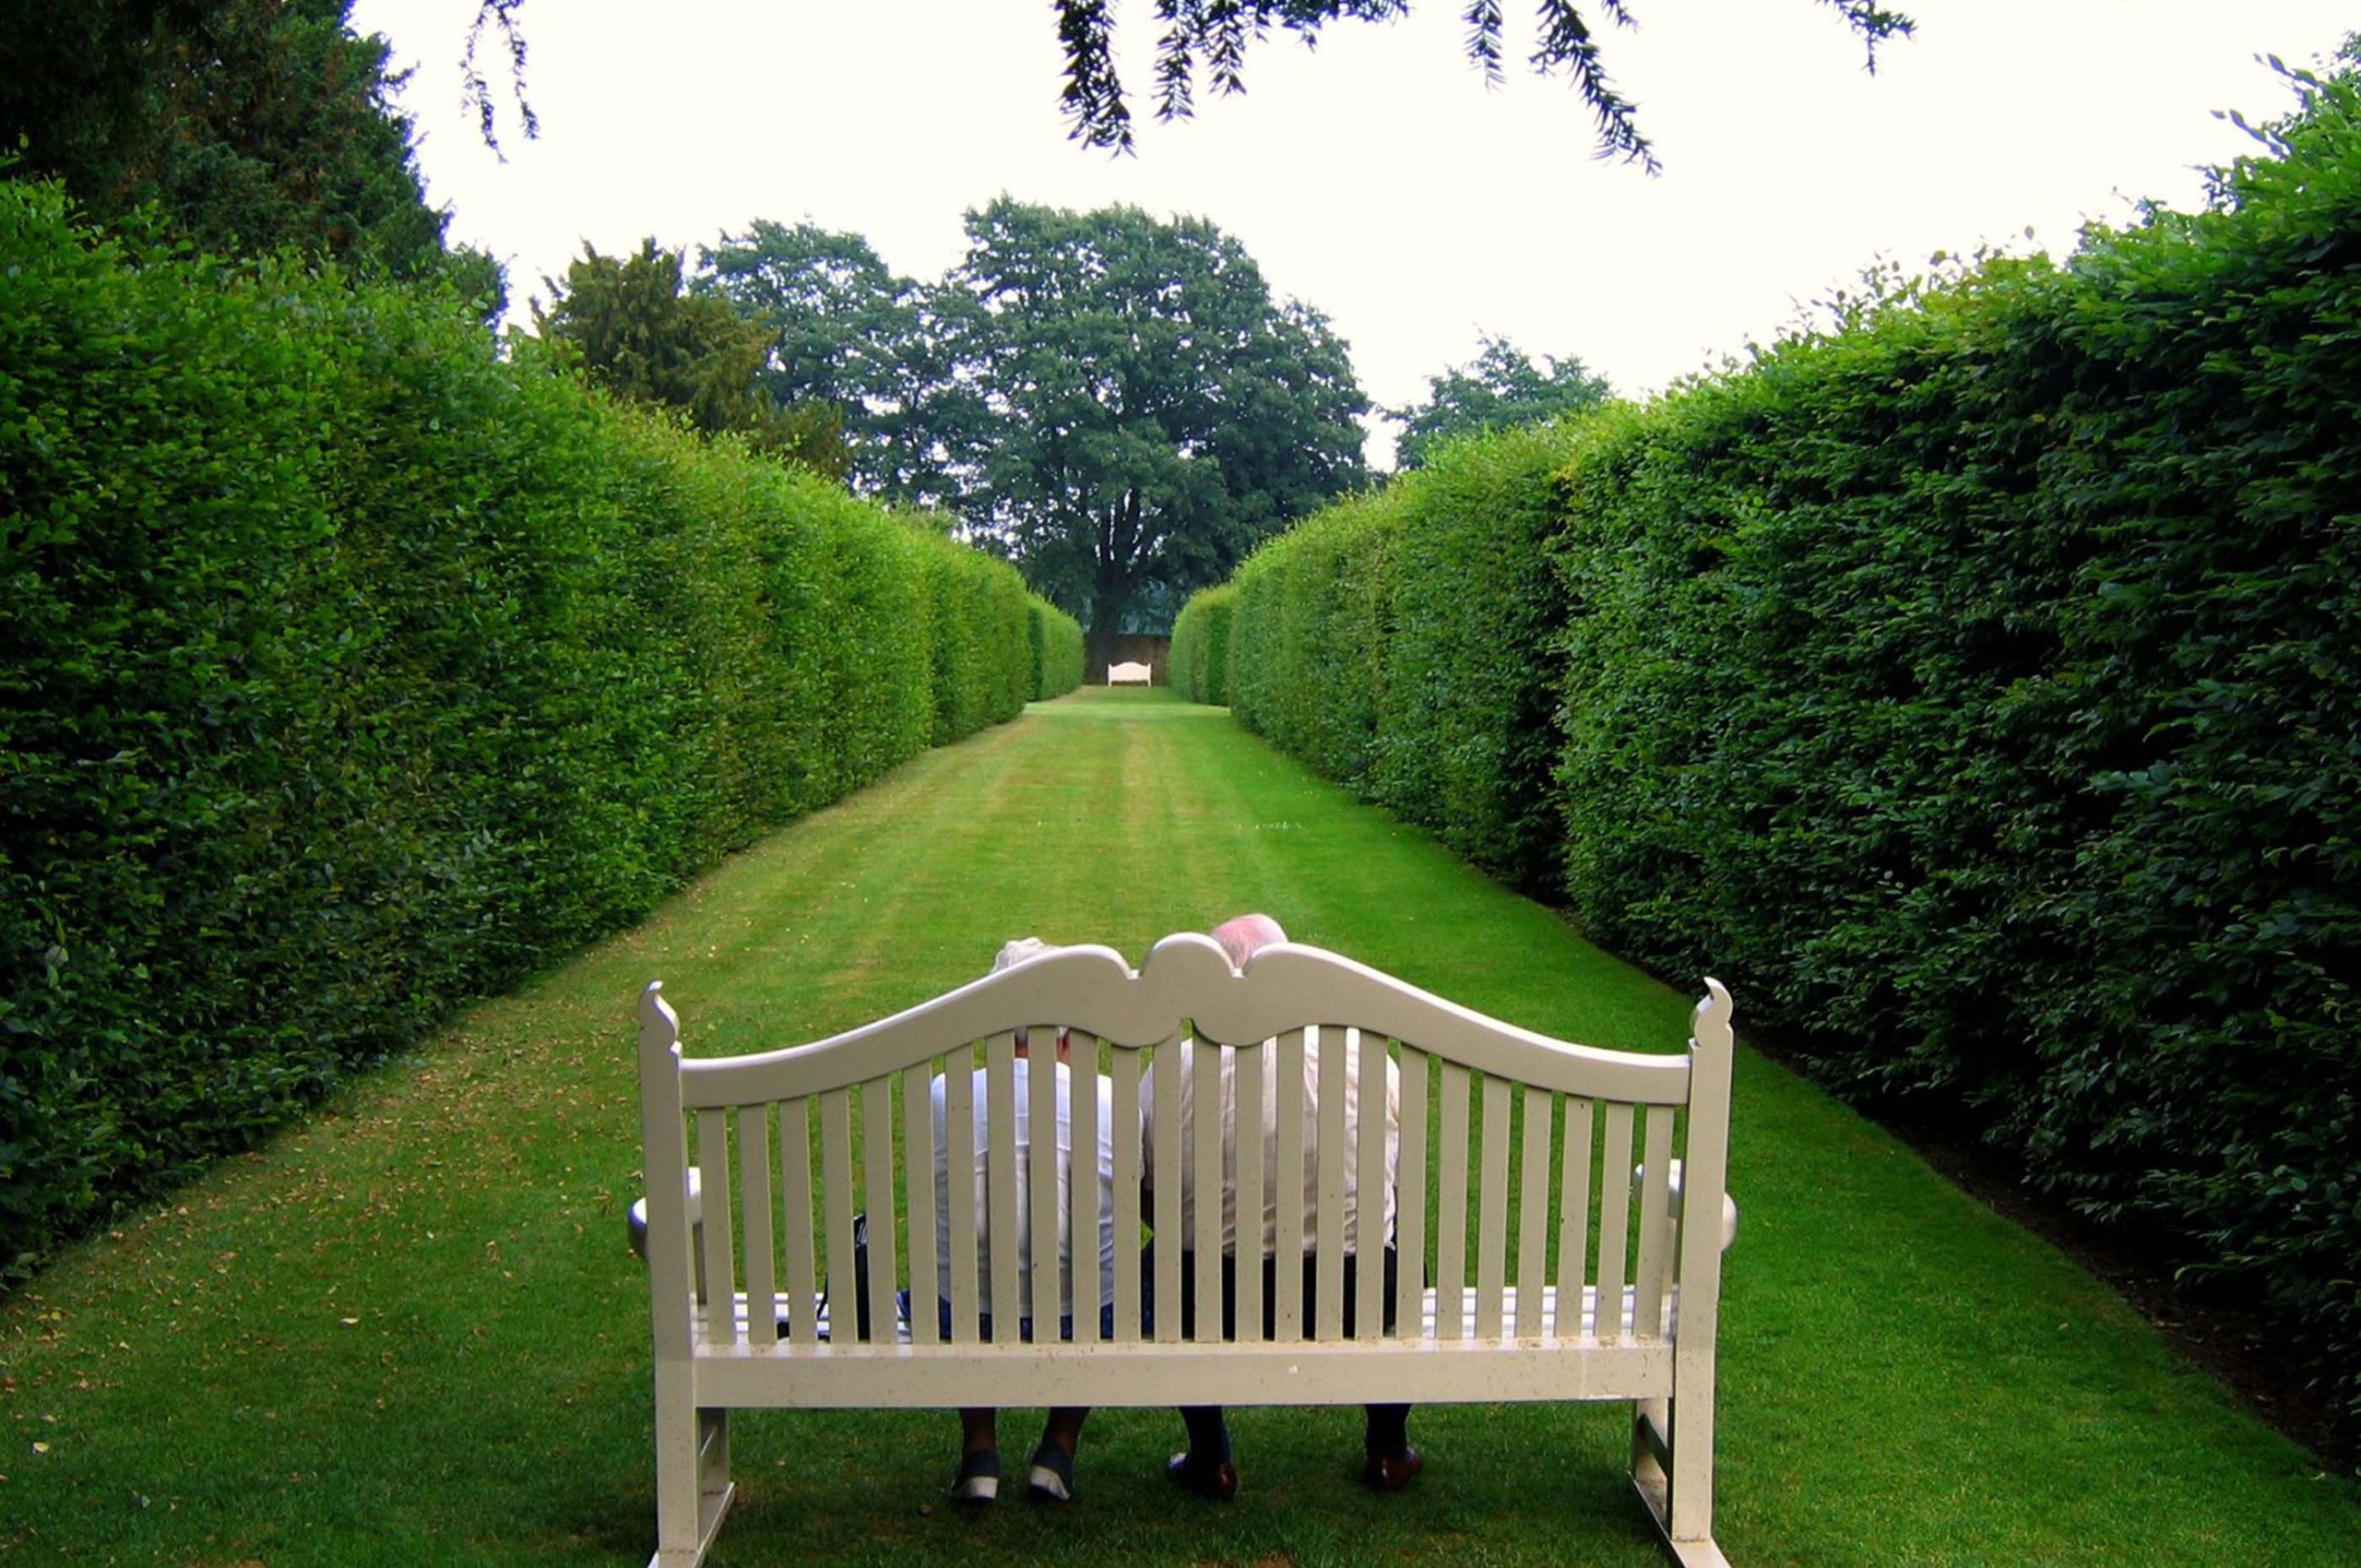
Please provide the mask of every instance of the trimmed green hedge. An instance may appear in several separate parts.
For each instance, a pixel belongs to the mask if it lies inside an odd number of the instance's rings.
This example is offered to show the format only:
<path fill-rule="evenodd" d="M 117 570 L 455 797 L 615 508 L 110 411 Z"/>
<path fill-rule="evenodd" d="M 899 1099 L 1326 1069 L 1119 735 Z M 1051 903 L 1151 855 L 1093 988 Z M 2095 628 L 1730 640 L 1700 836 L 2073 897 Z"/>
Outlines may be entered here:
<path fill-rule="evenodd" d="M 1779 345 L 1745 368 L 1513 445 L 1471 443 L 1382 493 L 1325 512 L 1255 555 L 1238 575 L 1232 701 L 1241 721 L 1508 874 L 1533 876 L 1532 845 L 1555 837 L 1566 898 L 1594 935 L 1666 974 L 1717 973 L 1836 1086 L 1991 1141 L 2035 1182 L 2181 1267 L 2189 1287 L 2262 1305 L 2350 1420 L 2361 1410 L 2361 90 L 2330 82 L 2285 131 L 2287 154 L 2228 172 L 2219 209 L 2090 236 L 2069 264 L 2003 260 L 1871 307 L 1838 330 Z M 1558 758 L 1549 812 L 1520 822 L 1537 753 Z M 1557 468 L 1558 504 L 1540 504 L 1536 464 Z M 1528 666 L 1520 650 L 1551 624 L 1550 647 Z"/>
<path fill-rule="evenodd" d="M 1351 498 L 1323 509 L 1259 549 L 1239 570 L 1228 673 L 1230 706 L 1238 721 L 1367 798 L 1375 771 L 1383 668 L 1395 588 L 1392 560 L 1403 526 L 1402 510 L 1391 491 Z"/>
<path fill-rule="evenodd" d="M 1190 599 L 1175 621 L 1168 664 L 1172 684 L 1189 700 L 1212 706 L 1228 706 L 1230 699 L 1228 673 L 1232 627 L 1237 592 L 1234 585 L 1225 584 L 1198 592 Z"/>
<path fill-rule="evenodd" d="M 1561 828 L 1550 782 L 1562 733 L 1556 721 L 1552 641 L 1563 623 L 1565 597 L 1546 549 L 1564 522 L 1553 477 L 1579 442 L 1583 421 L 1491 432 L 1437 445 L 1425 467 L 1399 476 L 1380 493 L 1341 502 L 1257 552 L 1230 585 L 1192 598 L 1175 628 L 1176 650 L 1192 616 L 1228 616 L 1236 595 L 1226 681 L 1240 720 L 1403 817 L 1429 827 L 1455 851 L 1513 884 L 1544 893 L 1556 885 Z"/>
<path fill-rule="evenodd" d="M 807 477 L 607 402 L 532 366 L 501 362 L 458 303 L 310 276 L 294 264 L 238 265 L 138 250 L 76 230 L 53 189 L 0 181 L 0 1278 L 24 1273 L 57 1241 L 287 1120 L 352 1071 L 411 1042 L 450 1010 L 623 923 L 765 828 L 842 795 L 928 746 L 1015 714 L 1042 680 L 1029 628 L 1037 611 L 1014 572 Z"/>
<path fill-rule="evenodd" d="M 1749 374 L 1671 399 L 1572 464 L 1565 806 L 1570 897 L 1602 938 L 1674 972 L 1712 962 L 1797 1035 L 1822 1075 L 1863 1093 L 1906 1094 L 2007 1149 L 2032 1181 L 2187 1265 L 2193 1284 L 2267 1304 L 2349 1413 L 2361 1413 L 2361 1048 L 2352 1025 L 2361 949 L 2361 569 L 2355 540 L 2361 490 L 2361 96 L 2340 83 L 2313 108 L 2285 159 L 2242 169 L 2225 210 L 2090 240 L 2067 269 L 2010 262 L 1834 339 L 1784 346 Z"/>
<path fill-rule="evenodd" d="M 1406 523 L 1396 554 L 1397 594 L 1381 702 L 1379 762 L 1371 793 L 1399 814 L 1429 827 L 1453 850 L 1515 886 L 1548 893 L 1557 883 L 1561 827 L 1550 788 L 1560 739 L 1551 683 L 1552 642 L 1565 621 L 1564 592 L 1549 564 L 1547 547 L 1564 523 L 1552 475 L 1570 454 L 1588 415 L 1572 421 L 1509 429 L 1430 447 L 1426 463 L 1395 485 Z"/>
<path fill-rule="evenodd" d="M 1043 700 L 1070 693 L 1082 685 L 1085 665 L 1085 634 L 1078 620 L 1035 596 L 1027 600 L 1027 634 L 1033 658 L 1032 700 Z"/>
<path fill-rule="evenodd" d="M 933 651 L 936 704 L 933 744 L 944 744 L 1017 714 L 1030 698 L 1038 676 L 1026 612 L 1027 589 L 1008 564 L 963 548 L 943 549 L 931 535 L 906 528 L 905 537 L 919 553 L 912 564 L 928 589 L 933 614 L 928 638 Z"/>

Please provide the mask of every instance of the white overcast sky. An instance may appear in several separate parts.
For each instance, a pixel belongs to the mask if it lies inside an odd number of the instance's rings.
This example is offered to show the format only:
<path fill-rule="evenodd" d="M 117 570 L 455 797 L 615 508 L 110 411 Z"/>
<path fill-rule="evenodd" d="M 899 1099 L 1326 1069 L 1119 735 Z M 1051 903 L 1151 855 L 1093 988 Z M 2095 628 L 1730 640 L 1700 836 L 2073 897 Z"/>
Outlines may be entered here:
<path fill-rule="evenodd" d="M 485 150 L 461 107 L 457 64 L 475 0 L 358 0 L 351 25 L 386 35 L 415 77 L 400 105 L 418 121 L 430 201 L 452 210 L 451 234 L 505 261 L 517 310 L 588 243 L 611 255 L 649 237 L 690 248 L 764 218 L 860 232 L 897 273 L 932 279 L 961 256 L 963 213 L 1001 195 L 1076 209 L 1118 203 L 1210 219 L 1242 242 L 1276 291 L 1323 310 L 1349 345 L 1363 388 L 1377 404 L 1406 405 L 1491 332 L 1536 354 L 1576 355 L 1628 395 L 1644 396 L 1779 330 L 1881 255 L 1917 270 L 1939 250 L 2070 248 L 2084 220 L 2124 222 L 2143 196 L 2186 209 L 2201 199 L 2200 171 L 2255 146 L 2214 111 L 2275 118 L 2293 98 L 2256 55 L 2314 65 L 2361 24 L 2354 0 L 1893 0 L 1920 28 L 1880 50 L 1877 75 L 1833 7 L 1809 0 L 1632 0 L 1640 30 L 1609 31 L 1608 65 L 1664 160 L 1660 177 L 1594 159 L 1591 121 L 1568 86 L 1515 68 L 1491 90 L 1464 57 L 1457 0 L 1419 0 L 1401 23 L 1331 25 L 1313 52 L 1276 33 L 1249 57 L 1244 97 L 1202 100 L 1193 122 L 1156 125 L 1145 99 L 1156 20 L 1147 0 L 1117 5 L 1126 76 L 1142 125 L 1136 155 L 1119 159 L 1070 143 L 1058 107 L 1060 60 L 1048 0 L 529 0 L 524 11 L 537 141 L 504 117 L 505 162 Z M 1530 49 L 1530 4 L 1507 0 L 1513 54 Z"/>

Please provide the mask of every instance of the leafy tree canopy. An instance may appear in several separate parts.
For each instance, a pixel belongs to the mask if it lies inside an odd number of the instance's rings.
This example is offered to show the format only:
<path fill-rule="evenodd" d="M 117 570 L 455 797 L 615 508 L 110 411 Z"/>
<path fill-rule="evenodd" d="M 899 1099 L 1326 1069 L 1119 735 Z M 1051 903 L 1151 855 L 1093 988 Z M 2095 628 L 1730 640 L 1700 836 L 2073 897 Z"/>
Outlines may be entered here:
<path fill-rule="evenodd" d="M 1275 29 L 1313 42 L 1323 25 L 1335 20 L 1387 21 L 1408 14 L 1410 0 L 1157 0 L 1157 18 L 1164 30 L 1157 41 L 1155 70 L 1157 115 L 1167 122 L 1190 116 L 1201 78 L 1218 95 L 1244 91 L 1244 56 Z M 1632 0 L 1535 0 L 1537 42 L 1527 62 L 1538 75 L 1566 77 L 1595 114 L 1601 153 L 1638 163 L 1653 173 L 1658 166 L 1651 144 L 1638 127 L 1636 106 L 1619 94 L 1606 71 L 1596 21 L 1627 29 L 1639 25 Z M 1057 30 L 1066 61 L 1062 98 L 1075 138 L 1090 146 L 1129 151 L 1134 143 L 1130 99 L 1115 64 L 1116 0 L 1053 0 Z M 469 35 L 465 65 L 470 101 L 480 114 L 486 142 L 494 142 L 494 105 L 478 63 L 486 38 L 497 38 L 511 57 L 511 76 L 529 135 L 533 121 L 522 92 L 525 45 L 516 19 L 526 0 L 482 0 Z M 1493 82 L 1501 78 L 1506 53 L 1504 7 L 1500 0 L 1465 0 L 1466 54 Z M 1835 9 L 1866 43 L 1872 70 L 1879 42 L 1914 31 L 1910 18 L 1872 0 L 1819 0 Z"/>
<path fill-rule="evenodd" d="M 949 506 L 964 493 L 959 473 L 974 461 L 983 415 L 979 396 L 954 373 L 954 357 L 968 306 L 966 293 L 895 276 L 860 235 L 758 220 L 742 234 L 722 236 L 718 246 L 702 247 L 694 289 L 723 299 L 767 333 L 767 348 L 757 375 L 778 406 L 825 405 L 834 410 L 844 434 L 851 481 L 862 493 L 914 505 Z"/>
<path fill-rule="evenodd" d="M 1405 426 L 1396 452 L 1397 468 L 1420 468 L 1436 443 L 1482 431 L 1539 422 L 1601 404 L 1613 395 L 1608 380 L 1590 372 L 1578 358 L 1543 358 L 1539 365 L 1509 340 L 1487 335 L 1477 361 L 1430 378 L 1430 394 L 1422 402 L 1383 411 L 1387 418 Z"/>
<path fill-rule="evenodd" d="M 1363 479 L 1358 416 L 1367 409 L 1342 344 L 1314 310 L 1274 300 L 1257 267 L 1235 240 L 1198 220 L 1160 220 L 1129 208 L 1078 214 L 1003 199 L 967 216 L 968 250 L 962 265 L 933 284 L 895 276 L 860 236 L 761 220 L 706 249 L 692 290 L 714 307 L 735 306 L 761 343 L 754 372 L 732 359 L 729 375 L 752 374 L 779 404 L 832 408 L 843 424 L 855 486 L 872 494 L 935 506 L 1017 560 L 1037 589 L 1087 623 L 1098 650 L 1130 621 L 1160 619 L 1202 584 L 1220 579 L 1261 539 Z M 670 274 L 647 284 L 669 298 Z"/>
<path fill-rule="evenodd" d="M 1220 579 L 1260 540 L 1364 477 L 1357 417 L 1367 409 L 1344 345 L 1315 310 L 1275 299 L 1244 248 L 1208 221 L 1162 220 L 1128 207 L 1077 214 L 1003 198 L 967 217 L 968 252 L 953 279 L 976 303 L 962 356 L 992 421 L 969 517 L 982 530 L 1001 540 L 1038 590 L 1086 621 L 1096 662 L 1145 595 L 1182 599 L 1191 588 Z"/>
<path fill-rule="evenodd" d="M 664 250 L 651 237 L 632 257 L 606 257 L 586 242 L 583 256 L 570 265 L 565 280 L 544 279 L 554 300 L 547 309 L 534 302 L 536 334 L 598 383 L 619 396 L 676 410 L 701 432 L 742 434 L 753 445 L 841 481 L 847 473 L 847 456 L 835 411 L 825 403 L 781 410 L 759 386 L 757 377 L 769 350 L 769 332 L 718 295 L 683 291 L 682 254 Z"/>

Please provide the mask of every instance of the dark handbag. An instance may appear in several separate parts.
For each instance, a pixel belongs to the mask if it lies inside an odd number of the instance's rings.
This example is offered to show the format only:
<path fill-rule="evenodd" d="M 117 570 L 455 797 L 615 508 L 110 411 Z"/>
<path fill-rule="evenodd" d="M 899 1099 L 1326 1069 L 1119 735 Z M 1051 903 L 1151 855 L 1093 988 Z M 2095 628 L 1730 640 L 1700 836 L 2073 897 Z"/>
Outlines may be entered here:
<path fill-rule="evenodd" d="M 869 1284 L 869 1253 L 867 1216 L 865 1212 L 855 1215 L 853 1222 L 854 1248 L 853 1269 L 855 1286 L 854 1300 L 857 1338 L 865 1343 L 871 1339 L 872 1314 Z M 824 1277 L 817 1305 L 818 1317 L 825 1325 L 818 1336 L 825 1340 L 832 1336 L 834 1322 L 830 1307 L 830 1281 Z M 789 1318 L 782 1316 L 777 1324 L 778 1335 L 783 1339 L 789 1336 Z"/>

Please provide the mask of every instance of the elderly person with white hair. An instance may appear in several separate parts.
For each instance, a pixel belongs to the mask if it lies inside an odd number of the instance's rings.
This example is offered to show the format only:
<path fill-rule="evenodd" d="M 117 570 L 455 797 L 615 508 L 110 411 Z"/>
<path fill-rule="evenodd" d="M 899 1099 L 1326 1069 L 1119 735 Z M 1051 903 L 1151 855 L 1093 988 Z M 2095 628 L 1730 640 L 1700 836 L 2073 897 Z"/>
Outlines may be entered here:
<path fill-rule="evenodd" d="M 1277 1203 L 1299 1203 L 1303 1211 L 1302 1298 L 1307 1317 L 1316 1312 L 1318 1295 L 1314 1252 L 1318 1235 L 1316 1146 L 1308 1138 L 1295 1182 L 1277 1168 L 1277 1053 L 1265 1051 L 1262 1097 L 1264 1169 L 1274 1177 L 1256 1229 L 1242 1239 L 1261 1254 L 1265 1338 L 1275 1333 Z M 1373 1235 L 1382 1241 L 1386 1324 L 1391 1327 L 1398 1262 L 1394 1243 L 1399 1144 L 1399 1067 L 1389 1057 L 1384 1086 L 1384 1189 L 1363 1210 L 1355 1161 L 1345 1162 L 1343 1327 L 1348 1336 L 1355 1331 L 1354 1308 L 1361 1241 Z M 1211 1406 L 1181 1408 L 1189 1446 L 1170 1460 L 1167 1471 L 1176 1482 L 1202 1497 L 1228 1502 L 1238 1491 L 1238 1474 L 1223 1409 Z M 1238 1171 L 1234 1050 L 1221 1047 L 1219 1108 L 1224 1180 L 1222 1223 L 1223 1337 L 1235 1338 L 1236 1267 L 1240 1237 L 1235 1189 Z M 1425 1460 L 1406 1440 L 1407 1403 L 1366 1406 L 1364 1479 L 1380 1491 L 1398 1491 L 1420 1472 Z M 1211 933 L 1241 972 L 1257 950 L 1287 938 L 1276 920 L 1260 913 L 1236 917 Z M 1191 1044 L 1184 1043 L 1179 1080 L 1179 1142 L 1184 1150 L 1192 1145 L 1195 1111 Z M 1303 1052 L 1303 1117 L 1316 1126 L 1320 1106 L 1319 1046 Z M 1194 1179 L 1185 1157 L 1181 1163 L 1180 1236 L 1185 1249 L 1195 1238 Z M 1194 1335 L 1194 1253 L 1182 1252 L 1182 1337 Z M 1344 1077 L 1345 1123 L 1358 1127 L 1360 1086 L 1358 1061 L 1348 1059 Z M 1154 1118 L 1144 1110 L 1148 1182 L 1154 1181 Z M 1146 1085 L 1143 1098 L 1152 1102 L 1153 1085 Z"/>

